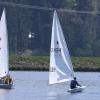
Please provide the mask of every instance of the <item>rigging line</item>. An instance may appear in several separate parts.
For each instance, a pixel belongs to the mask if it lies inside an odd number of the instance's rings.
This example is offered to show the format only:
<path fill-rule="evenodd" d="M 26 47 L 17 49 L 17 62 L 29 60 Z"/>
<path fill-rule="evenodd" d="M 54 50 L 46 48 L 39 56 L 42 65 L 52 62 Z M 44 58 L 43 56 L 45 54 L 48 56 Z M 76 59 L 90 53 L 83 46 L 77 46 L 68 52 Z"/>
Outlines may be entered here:
<path fill-rule="evenodd" d="M 19 7 L 33 9 L 42 10 L 53 11 L 55 9 L 58 11 L 63 12 L 73 13 L 84 14 L 94 14 L 95 15 L 100 14 L 100 12 L 98 10 L 97 12 L 93 11 L 85 11 L 75 10 L 65 9 L 59 8 L 61 9 L 54 8 L 45 7 L 37 6 L 29 5 L 21 4 L 17 4 L 12 2 L 8 3 L 10 2 L 0 2 L 0 5 L 4 5 L 16 7 Z"/>

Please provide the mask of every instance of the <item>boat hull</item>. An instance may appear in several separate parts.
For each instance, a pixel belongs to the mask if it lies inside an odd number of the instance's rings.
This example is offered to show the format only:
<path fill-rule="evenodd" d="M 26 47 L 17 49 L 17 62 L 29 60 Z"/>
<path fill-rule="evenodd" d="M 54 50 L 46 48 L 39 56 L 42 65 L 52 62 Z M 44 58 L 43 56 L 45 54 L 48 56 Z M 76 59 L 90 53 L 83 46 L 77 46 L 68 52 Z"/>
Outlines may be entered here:
<path fill-rule="evenodd" d="M 0 89 L 11 89 L 13 85 L 14 84 L 0 84 Z"/>
<path fill-rule="evenodd" d="M 82 87 L 78 87 L 74 89 L 69 89 L 68 92 L 73 93 L 82 92 L 86 86 L 80 86 Z"/>

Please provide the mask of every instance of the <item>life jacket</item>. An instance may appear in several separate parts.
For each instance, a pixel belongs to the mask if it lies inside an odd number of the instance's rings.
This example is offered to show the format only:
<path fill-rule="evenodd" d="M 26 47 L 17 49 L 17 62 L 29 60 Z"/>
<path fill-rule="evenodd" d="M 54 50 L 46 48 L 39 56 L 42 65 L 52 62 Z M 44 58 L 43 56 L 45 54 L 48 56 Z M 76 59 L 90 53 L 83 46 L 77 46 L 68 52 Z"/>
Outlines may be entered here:
<path fill-rule="evenodd" d="M 9 84 L 12 83 L 12 78 L 8 76 L 7 75 L 4 79 L 5 84 Z"/>

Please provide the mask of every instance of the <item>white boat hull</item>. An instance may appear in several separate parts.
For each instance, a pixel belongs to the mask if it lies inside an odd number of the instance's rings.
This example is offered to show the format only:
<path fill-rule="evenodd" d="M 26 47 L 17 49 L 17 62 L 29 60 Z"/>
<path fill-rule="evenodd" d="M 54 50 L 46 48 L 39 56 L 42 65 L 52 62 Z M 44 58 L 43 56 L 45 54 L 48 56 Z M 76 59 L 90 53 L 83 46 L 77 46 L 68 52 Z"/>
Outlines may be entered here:
<path fill-rule="evenodd" d="M 86 86 L 80 86 L 82 87 L 78 87 L 73 89 L 69 89 L 68 92 L 73 93 L 82 92 Z"/>
<path fill-rule="evenodd" d="M 0 89 L 11 89 L 13 85 L 14 84 L 0 84 Z"/>

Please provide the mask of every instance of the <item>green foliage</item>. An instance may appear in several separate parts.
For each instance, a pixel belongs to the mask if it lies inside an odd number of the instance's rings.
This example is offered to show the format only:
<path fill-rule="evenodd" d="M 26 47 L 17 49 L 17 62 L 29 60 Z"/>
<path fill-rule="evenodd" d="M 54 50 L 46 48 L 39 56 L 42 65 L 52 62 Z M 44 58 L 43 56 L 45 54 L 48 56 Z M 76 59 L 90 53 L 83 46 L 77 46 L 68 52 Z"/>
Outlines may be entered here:
<path fill-rule="evenodd" d="M 75 7 L 76 5 L 76 0 L 66 0 L 67 7 L 71 9 Z"/>
<path fill-rule="evenodd" d="M 10 69 L 13 70 L 40 70 L 44 71 L 48 70 L 49 66 L 49 57 L 45 56 L 33 56 L 19 55 L 11 55 L 10 58 L 10 67 L 11 65 Z"/>
<path fill-rule="evenodd" d="M 73 61 L 74 69 L 80 71 L 100 71 L 100 57 L 73 57 Z"/>
<path fill-rule="evenodd" d="M 13 70 L 24 70 L 29 71 L 27 70 L 33 71 L 31 70 L 36 71 L 48 71 L 49 69 L 49 65 L 50 61 L 49 60 L 49 56 L 32 56 L 22 55 L 24 56 L 18 55 L 11 55 L 10 58 L 10 69 Z M 74 70 L 79 71 L 100 71 L 100 57 L 72 57 L 73 67 L 74 65 Z"/>
<path fill-rule="evenodd" d="M 97 16 L 96 12 L 99 11 L 100 6 L 99 5 L 100 2 L 97 0 L 19 0 L 21 1 L 15 0 L 9 0 L 11 1 L 4 0 L 6 2 L 10 2 L 22 4 L 31 5 L 35 6 L 48 7 L 60 9 L 71 9 L 81 11 L 91 11 L 95 12 L 92 14 L 88 14 L 68 12 L 58 12 L 59 19 L 61 23 L 61 25 L 63 29 L 65 38 L 71 55 L 76 56 L 100 56 L 100 52 L 99 54 L 100 49 L 99 45 L 100 35 L 99 36 L 100 30 L 100 17 L 99 13 Z M 11 6 L 5 5 L 0 4 L 0 16 L 2 13 L 2 11 L 5 6 L 7 14 L 7 18 L 8 33 L 9 41 L 9 50 L 10 54 L 18 54 L 22 55 L 27 53 L 27 51 L 30 51 L 32 55 L 49 55 L 50 48 L 51 34 L 52 25 L 53 11 L 44 10 L 40 10 L 28 8 L 19 7 L 15 6 Z M 28 38 L 28 36 L 30 32 L 35 34 L 33 38 Z M 1 1 L 3 1 L 3 0 L 0 0 Z"/>

